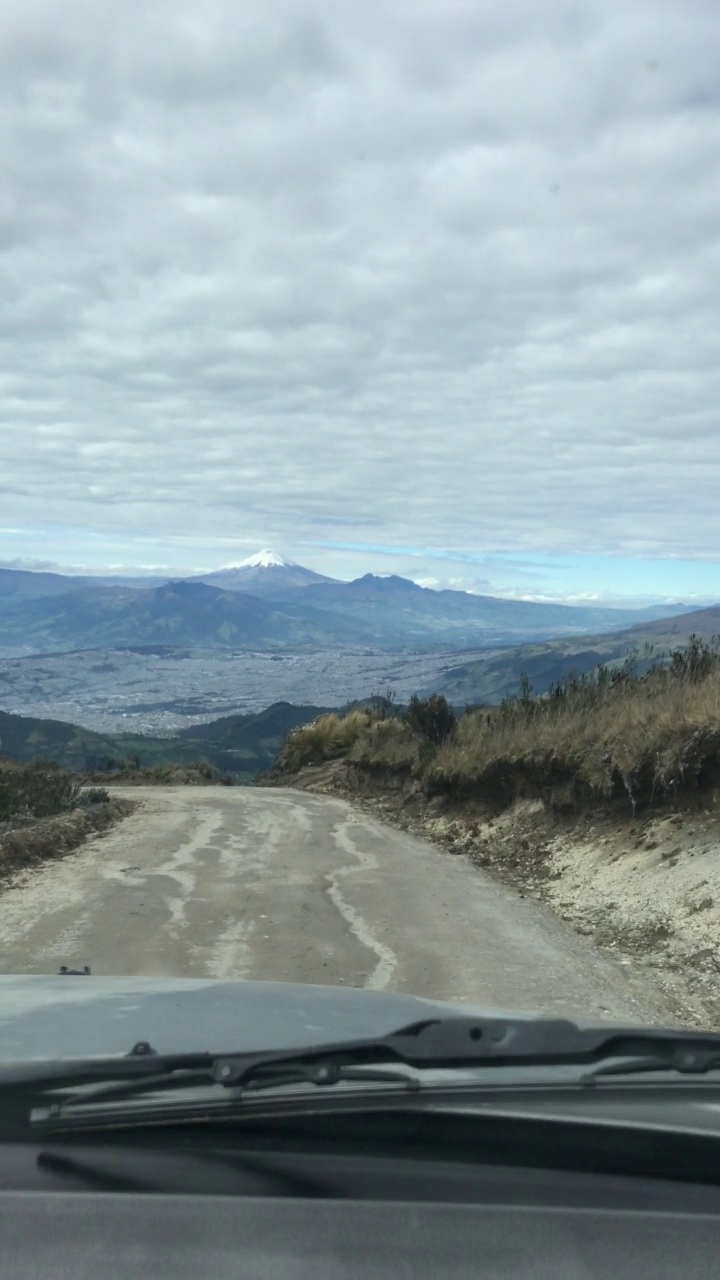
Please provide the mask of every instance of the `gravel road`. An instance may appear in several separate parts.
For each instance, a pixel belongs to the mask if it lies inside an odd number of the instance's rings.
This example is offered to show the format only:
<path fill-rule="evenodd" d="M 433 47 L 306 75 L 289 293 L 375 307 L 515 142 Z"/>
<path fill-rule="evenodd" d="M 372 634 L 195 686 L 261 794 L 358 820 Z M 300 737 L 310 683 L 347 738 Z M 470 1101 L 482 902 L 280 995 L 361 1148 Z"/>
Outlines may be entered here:
<path fill-rule="evenodd" d="M 114 829 L 64 859 L 21 874 L 0 896 L 0 970 L 9 973 L 54 973 L 60 965 L 90 965 L 93 973 L 109 975 L 166 975 L 295 981 L 386 989 L 451 1000 L 485 1003 L 507 1011 L 520 1009 L 647 1022 L 673 1021 L 673 1013 L 661 993 L 601 955 L 547 908 L 488 877 L 462 858 L 386 826 L 339 800 L 288 790 L 186 787 L 126 791 L 141 807 Z"/>

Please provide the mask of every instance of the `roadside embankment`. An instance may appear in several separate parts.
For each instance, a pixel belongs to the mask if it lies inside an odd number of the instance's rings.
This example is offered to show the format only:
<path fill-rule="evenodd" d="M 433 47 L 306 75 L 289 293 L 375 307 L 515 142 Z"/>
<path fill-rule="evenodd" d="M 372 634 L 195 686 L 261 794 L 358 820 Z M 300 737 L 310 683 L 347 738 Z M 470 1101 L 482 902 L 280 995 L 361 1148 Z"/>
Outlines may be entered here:
<path fill-rule="evenodd" d="M 228 785 L 229 779 L 211 765 L 201 761 L 188 766 L 166 765 L 143 769 L 139 763 L 128 767 L 118 774 L 76 774 L 47 759 L 22 763 L 6 758 L 0 760 L 0 882 L 20 869 L 61 857 L 76 849 L 90 837 L 101 835 L 137 808 L 136 802 L 113 792 L 119 782 L 124 788 Z"/>
<path fill-rule="evenodd" d="M 542 900 L 629 971 L 644 970 L 684 1008 L 694 1023 L 720 1028 L 720 665 L 715 654 L 700 644 L 669 667 L 638 676 L 628 667 L 619 675 L 567 682 L 546 699 L 521 698 L 498 709 L 471 712 L 432 735 L 433 719 L 443 708 L 427 708 L 426 733 L 417 731 L 422 722 L 355 712 L 349 717 L 326 717 L 289 737 L 273 771 L 257 781 L 338 795 L 398 826 L 436 842 Z"/>
<path fill-rule="evenodd" d="M 543 900 L 602 952 L 614 957 L 630 973 L 644 973 L 685 1011 L 690 1024 L 720 1029 L 720 820 L 716 807 L 667 811 L 639 819 L 612 813 L 559 815 L 541 801 L 517 801 L 499 816 L 486 813 L 478 803 L 429 799 L 410 783 L 386 788 L 341 762 L 305 768 L 283 780 L 282 785 L 343 798 L 389 824 L 429 840 L 515 886 L 519 893 Z"/>
<path fill-rule="evenodd" d="M 62 857 L 82 845 L 87 838 L 102 834 L 135 810 L 135 805 L 125 798 L 115 797 L 105 803 L 79 808 L 55 817 L 38 819 L 26 824 L 4 823 L 0 825 L 0 881 L 20 869 L 45 861 Z"/>
<path fill-rule="evenodd" d="M 113 797 L 106 791 L 98 788 L 82 789 L 73 774 L 48 761 L 39 761 L 26 765 L 0 759 L 0 880 L 6 879 L 16 871 L 44 861 L 61 857 L 82 844 L 88 837 L 101 834 L 134 810 L 134 802 L 122 797 Z"/>

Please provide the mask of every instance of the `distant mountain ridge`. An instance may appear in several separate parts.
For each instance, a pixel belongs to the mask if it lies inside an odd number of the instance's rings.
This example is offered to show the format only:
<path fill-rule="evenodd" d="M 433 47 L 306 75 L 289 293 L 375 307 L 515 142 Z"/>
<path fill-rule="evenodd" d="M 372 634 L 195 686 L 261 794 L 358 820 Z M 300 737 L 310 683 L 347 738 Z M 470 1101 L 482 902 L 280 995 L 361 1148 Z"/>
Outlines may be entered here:
<path fill-rule="evenodd" d="M 518 693 L 522 672 L 527 676 L 536 695 L 546 693 L 551 684 L 574 672 L 581 676 L 594 670 L 602 663 L 611 667 L 621 662 L 634 651 L 640 652 L 641 666 L 685 646 L 693 633 L 708 644 L 720 634 L 720 607 L 712 607 L 662 619 L 646 621 L 618 632 L 587 634 L 512 648 L 448 668 L 441 679 L 423 693 L 442 692 L 456 707 L 468 704 L 493 704 Z M 641 657 L 646 646 L 652 646 L 646 658 Z"/>
<path fill-rule="evenodd" d="M 672 613 L 672 607 L 640 610 L 562 605 L 478 595 L 460 591 L 427 589 L 397 575 L 381 576 L 369 573 L 348 583 L 329 578 L 266 551 L 211 574 L 152 583 L 44 573 L 21 570 L 0 570 L 0 652 L 11 654 L 53 652 L 76 649 L 162 646 L 263 651 L 363 647 L 385 650 L 455 648 L 496 648 L 584 633 L 615 631 Z"/>
<path fill-rule="evenodd" d="M 52 652 L 89 648 L 122 648 L 153 645 L 216 649 L 245 649 L 278 650 L 356 643 L 356 636 L 369 637 L 351 621 L 332 618 L 311 608 L 304 611 L 291 603 L 283 607 L 245 593 L 222 591 L 207 584 L 180 580 L 149 590 L 109 587 L 78 588 L 65 594 L 38 598 L 6 597 L 0 601 L 0 647 L 15 648 L 24 643 L 28 652 Z"/>
<path fill-rule="evenodd" d="M 29 598 L 36 598 L 62 595 L 75 590 L 97 588 L 109 586 L 148 589 L 164 584 L 168 579 L 160 577 L 115 577 L 62 574 L 58 572 L 36 571 L 0 568 L 0 601 L 5 595 L 22 596 Z"/>
<path fill-rule="evenodd" d="M 650 617 L 668 616 L 662 609 L 621 609 L 598 606 L 576 606 L 511 599 L 446 589 L 429 589 L 396 575 L 380 576 L 369 573 L 350 582 L 334 582 L 307 586 L 302 593 L 302 601 L 325 611 L 368 621 L 372 617 L 376 625 L 401 625 L 409 637 L 425 638 L 436 633 L 449 635 L 460 644 L 460 635 L 468 636 L 473 628 L 496 632 L 498 637 L 515 633 L 529 639 L 543 634 L 573 634 L 591 628 L 622 628 Z M 278 603 L 286 605 L 298 597 L 289 592 L 275 597 Z"/>

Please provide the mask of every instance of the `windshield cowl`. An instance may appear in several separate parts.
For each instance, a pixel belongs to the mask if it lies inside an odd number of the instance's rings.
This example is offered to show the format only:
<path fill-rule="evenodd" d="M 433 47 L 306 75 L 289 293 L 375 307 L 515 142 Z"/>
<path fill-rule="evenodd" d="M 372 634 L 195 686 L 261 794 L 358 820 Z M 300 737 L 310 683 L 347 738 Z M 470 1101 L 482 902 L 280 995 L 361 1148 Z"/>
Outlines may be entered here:
<path fill-rule="evenodd" d="M 45 1122 L 61 1122 L 72 1114 L 101 1113 L 109 1104 L 172 1107 L 207 1105 L 247 1109 L 260 1094 L 324 1096 L 373 1091 L 411 1094 L 497 1088 L 565 1087 L 591 1094 L 618 1081 L 659 1074 L 672 1080 L 720 1078 L 720 1037 L 693 1033 L 581 1028 L 569 1021 L 456 1017 L 428 1019 L 402 1028 L 380 1039 L 350 1041 L 284 1052 L 160 1055 L 147 1040 L 136 1043 L 124 1058 L 29 1067 L 0 1073 L 0 1099 L 19 1106 L 26 1102 L 31 1113 Z"/>

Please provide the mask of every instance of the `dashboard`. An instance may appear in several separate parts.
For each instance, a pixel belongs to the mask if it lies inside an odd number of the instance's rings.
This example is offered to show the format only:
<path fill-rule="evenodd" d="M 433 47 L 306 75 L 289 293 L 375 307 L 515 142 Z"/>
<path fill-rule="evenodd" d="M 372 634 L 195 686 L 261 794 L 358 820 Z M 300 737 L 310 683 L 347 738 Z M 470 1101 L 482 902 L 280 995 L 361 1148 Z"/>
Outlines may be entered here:
<path fill-rule="evenodd" d="M 489 1277 L 505 1280 L 626 1280 L 717 1276 L 720 1253 L 720 1216 L 695 1214 L 434 1203 L 327 1200 L 312 1202 L 292 1199 L 65 1193 L 50 1195 L 11 1192 L 0 1195 L 0 1276 L 29 1280 L 135 1280 L 142 1274 L 157 1280 L 228 1280 L 232 1277 L 261 1277 L 266 1280 L 306 1277 L 316 1280 L 398 1280 L 410 1277 Z"/>
<path fill-rule="evenodd" d="M 204 1149 L 198 1152 L 74 1143 L 0 1143 L 0 1277 L 27 1280 L 137 1280 L 140 1274 L 159 1280 L 238 1277 L 388 1280 L 403 1277 L 488 1277 L 506 1280 L 625 1280 L 716 1276 L 720 1269 L 720 1187 L 647 1178 L 370 1155 Z"/>

